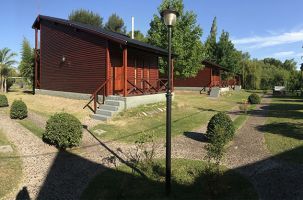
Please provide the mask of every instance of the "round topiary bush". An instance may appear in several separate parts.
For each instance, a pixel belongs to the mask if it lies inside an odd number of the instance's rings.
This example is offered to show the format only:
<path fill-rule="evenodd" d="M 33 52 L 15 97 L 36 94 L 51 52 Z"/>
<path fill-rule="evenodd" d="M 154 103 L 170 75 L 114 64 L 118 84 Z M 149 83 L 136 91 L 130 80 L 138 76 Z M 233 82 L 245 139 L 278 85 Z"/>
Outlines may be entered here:
<path fill-rule="evenodd" d="M 26 104 L 21 100 L 14 100 L 14 101 L 11 106 L 10 111 L 10 118 L 13 119 L 22 119 L 26 118 L 28 113 Z"/>
<path fill-rule="evenodd" d="M 58 113 L 50 117 L 46 124 L 46 129 L 43 135 L 43 141 L 51 145 L 53 145 L 60 149 L 64 149 L 74 147 L 79 145 L 81 141 L 82 137 L 82 127 L 81 123 L 77 118 L 70 114 L 66 113 Z"/>
<path fill-rule="evenodd" d="M 0 95 L 0 107 L 7 107 L 8 105 L 8 101 L 6 96 L 1 94 Z"/>
<path fill-rule="evenodd" d="M 208 124 L 206 134 L 207 136 L 212 142 L 213 138 L 220 138 L 220 141 L 221 139 L 223 143 L 225 143 L 231 140 L 233 137 L 235 133 L 235 128 L 233 122 L 230 117 L 226 114 L 222 112 L 218 112 L 220 113 L 215 114 L 210 120 Z"/>
<path fill-rule="evenodd" d="M 248 102 L 251 104 L 260 104 L 261 100 L 260 96 L 254 93 L 252 94 L 248 97 Z"/>

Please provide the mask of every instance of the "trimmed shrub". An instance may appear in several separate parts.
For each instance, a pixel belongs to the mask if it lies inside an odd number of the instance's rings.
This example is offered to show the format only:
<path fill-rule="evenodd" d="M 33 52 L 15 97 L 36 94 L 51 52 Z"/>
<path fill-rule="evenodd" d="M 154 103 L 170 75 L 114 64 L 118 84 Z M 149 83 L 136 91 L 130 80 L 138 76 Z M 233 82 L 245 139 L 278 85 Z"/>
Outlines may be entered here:
<path fill-rule="evenodd" d="M 0 107 L 7 107 L 8 105 L 8 101 L 6 96 L 1 94 L 0 95 Z"/>
<path fill-rule="evenodd" d="M 226 143 L 232 139 L 235 133 L 235 128 L 233 122 L 230 117 L 226 114 L 222 112 L 218 112 L 220 113 L 215 114 L 210 120 L 208 124 L 206 134 L 208 138 L 209 138 L 211 142 L 216 140 L 216 139 L 220 138 L 220 141 L 225 144 Z"/>
<path fill-rule="evenodd" d="M 79 145 L 81 141 L 82 137 L 82 126 L 80 121 L 74 116 L 70 114 L 66 113 L 56 113 L 56 114 L 50 117 L 46 124 L 46 130 L 42 137 L 43 141 L 51 145 L 53 145 L 60 149 L 64 149 L 74 147 Z"/>
<path fill-rule="evenodd" d="M 260 96 L 254 93 L 252 94 L 248 97 L 248 102 L 251 104 L 260 104 L 261 100 Z"/>
<path fill-rule="evenodd" d="M 11 106 L 10 113 L 10 118 L 13 119 L 22 119 L 26 118 L 28 113 L 26 104 L 21 100 L 14 100 L 14 101 Z"/>

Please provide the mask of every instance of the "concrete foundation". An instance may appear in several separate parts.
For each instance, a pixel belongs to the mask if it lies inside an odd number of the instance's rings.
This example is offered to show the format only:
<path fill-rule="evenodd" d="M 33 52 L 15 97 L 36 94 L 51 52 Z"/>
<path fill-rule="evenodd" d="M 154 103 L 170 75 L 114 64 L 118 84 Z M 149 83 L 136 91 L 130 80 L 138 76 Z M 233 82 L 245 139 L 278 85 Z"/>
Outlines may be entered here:
<path fill-rule="evenodd" d="M 166 98 L 165 93 L 161 93 L 157 94 L 153 94 L 134 96 L 130 96 L 128 97 L 116 96 L 120 98 L 120 100 L 125 102 L 125 104 L 124 108 L 126 109 L 136 107 L 140 105 L 155 103 L 166 101 Z M 89 100 L 91 95 L 91 94 L 76 93 L 70 92 L 54 91 L 50 90 L 36 89 L 35 91 L 37 95 L 38 94 L 48 95 L 61 97 L 74 99 L 85 100 Z M 103 96 L 99 96 L 99 100 L 101 101 Z"/>

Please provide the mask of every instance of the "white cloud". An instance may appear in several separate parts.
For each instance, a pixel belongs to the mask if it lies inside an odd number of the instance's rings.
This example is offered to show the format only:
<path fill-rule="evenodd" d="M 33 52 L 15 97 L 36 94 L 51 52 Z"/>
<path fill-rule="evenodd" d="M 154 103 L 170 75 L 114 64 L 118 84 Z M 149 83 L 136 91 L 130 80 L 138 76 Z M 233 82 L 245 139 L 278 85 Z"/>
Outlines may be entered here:
<path fill-rule="evenodd" d="M 293 51 L 283 51 L 281 52 L 277 52 L 272 55 L 275 57 L 284 57 L 291 56 L 295 55 L 295 52 Z"/>
<path fill-rule="evenodd" d="M 249 48 L 261 48 L 274 46 L 293 43 L 299 42 L 303 42 L 303 29 L 302 29 L 298 31 L 286 32 L 278 35 L 264 36 L 265 37 L 258 36 L 242 38 L 233 40 L 233 43 L 237 45 L 244 45 L 248 47 Z"/>

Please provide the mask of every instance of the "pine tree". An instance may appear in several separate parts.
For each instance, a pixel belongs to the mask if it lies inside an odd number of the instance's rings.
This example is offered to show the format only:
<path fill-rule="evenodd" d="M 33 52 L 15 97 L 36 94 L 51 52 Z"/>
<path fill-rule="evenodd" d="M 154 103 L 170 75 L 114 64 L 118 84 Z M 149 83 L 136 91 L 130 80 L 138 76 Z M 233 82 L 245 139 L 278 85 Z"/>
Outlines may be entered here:
<path fill-rule="evenodd" d="M 31 47 L 29 41 L 25 38 L 24 37 L 22 44 L 21 57 L 21 61 L 19 65 L 19 70 L 21 74 L 21 76 L 25 78 L 29 83 L 32 83 L 34 76 L 34 51 Z"/>
<path fill-rule="evenodd" d="M 218 63 L 217 52 L 217 40 L 216 42 L 217 36 L 217 19 L 218 18 L 214 17 L 211 28 L 210 34 L 207 39 L 205 43 L 206 59 L 207 60 L 216 63 Z"/>
<path fill-rule="evenodd" d="M 204 53 L 202 44 L 200 39 L 202 35 L 202 30 L 198 24 L 197 26 L 197 18 L 196 14 L 191 11 L 184 11 L 184 7 L 183 0 L 163 0 L 161 5 L 158 8 L 158 13 L 154 15 L 152 20 L 150 24 L 150 28 L 148 32 L 147 39 L 150 44 L 166 49 L 168 48 L 167 35 L 168 30 L 161 18 L 159 14 L 164 9 L 168 7 L 172 7 L 178 11 L 180 15 L 178 18 L 176 26 L 173 27 L 172 34 L 172 51 L 178 56 L 174 64 L 174 71 L 177 76 L 187 77 L 194 76 L 201 69 L 202 65 L 201 63 L 204 58 Z M 160 68 L 162 73 L 166 73 L 167 67 L 166 58 L 160 60 Z"/>
<path fill-rule="evenodd" d="M 78 9 L 80 10 L 75 10 L 71 12 L 69 16 L 68 15 L 69 20 L 82 23 L 84 24 L 88 24 L 97 27 L 103 27 L 103 18 L 98 14 L 88 10 L 82 9 Z"/>
<path fill-rule="evenodd" d="M 120 17 L 115 13 L 113 14 L 109 17 L 108 21 L 105 25 L 105 28 L 114 32 L 122 33 L 125 34 L 126 32 L 126 25 L 125 27 L 124 22 L 122 18 Z"/>

